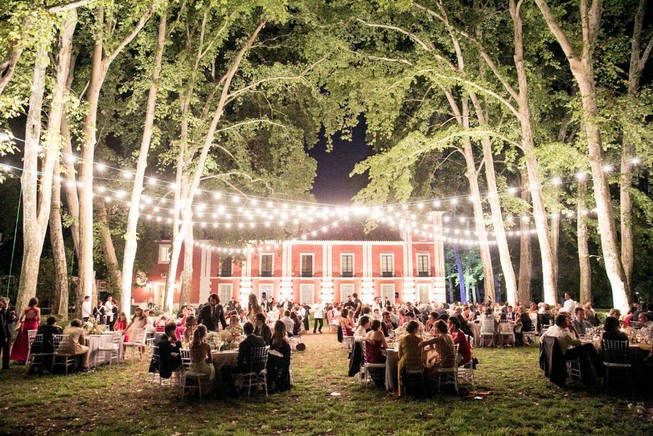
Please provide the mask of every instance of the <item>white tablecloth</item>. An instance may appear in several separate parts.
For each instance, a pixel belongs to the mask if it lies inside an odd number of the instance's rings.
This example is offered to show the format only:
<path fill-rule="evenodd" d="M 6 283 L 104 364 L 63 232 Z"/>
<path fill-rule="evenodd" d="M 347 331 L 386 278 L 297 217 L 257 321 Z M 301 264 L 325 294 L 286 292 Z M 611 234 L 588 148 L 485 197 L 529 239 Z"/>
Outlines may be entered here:
<path fill-rule="evenodd" d="M 394 391 L 397 389 L 398 373 L 398 350 L 390 348 L 386 350 L 386 354 L 385 381 L 385 386 L 388 391 Z"/>
<path fill-rule="evenodd" d="M 227 351 L 211 351 L 212 358 L 215 369 L 215 380 L 217 384 L 221 383 L 222 378 L 221 374 L 221 370 L 223 366 L 230 365 L 237 365 L 238 359 L 238 350 L 229 350 Z"/>
<path fill-rule="evenodd" d="M 99 353 L 99 349 L 102 347 L 111 348 L 112 334 L 103 334 L 101 335 L 86 335 L 86 341 L 90 351 L 89 364 L 90 367 L 98 366 L 104 364 L 109 364 L 111 356 L 108 352 Z M 119 360 L 123 360 L 123 347 L 119 347 Z"/>

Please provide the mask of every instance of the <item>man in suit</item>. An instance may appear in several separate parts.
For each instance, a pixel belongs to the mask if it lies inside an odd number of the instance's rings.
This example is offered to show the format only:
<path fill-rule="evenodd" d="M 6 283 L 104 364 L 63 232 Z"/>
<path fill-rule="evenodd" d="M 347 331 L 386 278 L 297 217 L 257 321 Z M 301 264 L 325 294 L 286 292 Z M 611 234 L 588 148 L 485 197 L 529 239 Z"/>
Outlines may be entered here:
<path fill-rule="evenodd" d="M 0 300 L 0 352 L 2 355 L 2 370 L 9 370 L 10 347 L 13 331 L 13 324 L 9 310 L 9 299 L 3 296 Z"/>
<path fill-rule="evenodd" d="M 58 352 L 68 354 L 73 354 L 77 356 L 82 356 L 82 371 L 88 371 L 89 367 L 90 351 L 89 347 L 85 345 L 86 341 L 86 334 L 82 326 L 82 320 L 76 319 L 71 321 L 70 325 L 64 329 L 63 334 L 65 335 L 69 335 L 69 341 L 61 343 L 55 353 Z"/>
<path fill-rule="evenodd" d="M 226 321 L 224 315 L 224 310 L 221 304 L 219 304 L 219 298 L 217 294 L 211 294 L 208 300 L 209 304 L 206 305 L 201 309 L 199 317 L 199 323 L 204 324 L 208 331 L 219 331 L 218 323 L 222 324 L 222 329 L 226 328 Z"/>
<path fill-rule="evenodd" d="M 266 346 L 265 341 L 259 336 L 253 335 L 254 327 L 252 323 L 246 322 L 243 327 L 246 338 L 239 344 L 238 362 L 237 366 L 227 365 L 222 368 L 223 383 L 229 387 L 230 396 L 237 396 L 235 385 L 234 375 L 250 372 L 256 372 L 261 371 L 263 367 L 256 367 L 252 361 L 252 355 L 254 349 Z"/>

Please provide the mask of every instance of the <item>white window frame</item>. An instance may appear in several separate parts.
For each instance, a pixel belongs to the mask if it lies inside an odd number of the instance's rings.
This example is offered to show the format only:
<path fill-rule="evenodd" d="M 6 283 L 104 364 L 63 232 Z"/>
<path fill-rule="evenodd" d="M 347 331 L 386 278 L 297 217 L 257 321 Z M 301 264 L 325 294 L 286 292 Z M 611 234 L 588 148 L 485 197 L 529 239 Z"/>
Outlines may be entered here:
<path fill-rule="evenodd" d="M 384 273 L 385 272 L 389 272 L 391 275 L 391 277 L 395 277 L 395 258 L 394 253 L 387 252 L 389 253 L 380 253 L 380 274 L 382 278 Z M 384 256 L 388 256 L 392 259 L 390 263 L 392 268 L 391 271 L 384 271 L 383 266 L 384 268 L 383 260 Z"/>
<path fill-rule="evenodd" d="M 218 295 L 222 304 L 225 305 L 233 298 L 233 284 L 231 283 L 224 283 L 218 285 Z M 228 289 L 229 295 L 228 299 L 224 299 L 223 296 L 223 289 Z"/>
<path fill-rule="evenodd" d="M 300 304 L 308 303 L 311 305 L 315 303 L 315 284 L 311 283 L 302 283 L 304 284 L 300 284 Z M 309 302 L 305 301 L 304 298 L 304 292 L 303 290 L 308 288 L 309 286 L 311 290 L 311 301 Z"/>
<path fill-rule="evenodd" d="M 219 255 L 218 258 L 218 276 L 221 277 L 234 277 L 234 257 L 231 255 L 227 255 L 226 259 L 222 259 Z M 229 258 L 231 258 L 231 268 L 230 275 L 228 276 L 223 276 L 223 267 L 222 269 L 223 263 Z"/>
<path fill-rule="evenodd" d="M 169 264 L 172 252 L 171 254 L 171 244 L 159 244 L 158 259 L 158 263 L 161 264 Z"/>
<path fill-rule="evenodd" d="M 388 296 L 391 303 L 394 304 L 395 300 L 396 291 L 396 287 L 394 283 L 382 283 L 379 288 L 381 301 L 385 301 L 386 294 L 385 296 L 384 291 L 384 289 L 389 288 L 393 289 L 392 290 L 391 295 Z"/>
<path fill-rule="evenodd" d="M 315 277 L 315 253 L 311 252 L 300 252 L 299 274 L 300 277 Z M 311 275 L 309 276 L 304 276 L 303 273 L 302 267 L 304 262 L 303 261 L 304 256 L 311 256 Z"/>
<path fill-rule="evenodd" d="M 421 303 L 430 303 L 431 299 L 431 288 L 432 288 L 430 284 L 418 283 L 416 287 L 417 300 Z M 427 290 L 428 300 L 426 301 L 422 301 L 421 298 L 421 289 L 423 289 L 426 288 Z"/>
<path fill-rule="evenodd" d="M 355 291 L 355 284 L 353 283 L 343 283 L 341 284 L 340 285 L 340 302 L 343 303 L 347 301 L 347 297 L 348 295 L 352 295 Z M 349 291 L 344 291 L 343 288 L 350 289 L 352 289 Z"/>
<path fill-rule="evenodd" d="M 273 277 L 274 275 L 274 253 L 261 253 L 259 256 L 259 276 L 263 278 L 262 261 L 264 256 L 270 256 L 272 257 L 270 275 L 264 277 Z"/>
<path fill-rule="evenodd" d="M 266 298 L 269 299 L 270 297 L 274 297 L 274 284 L 272 283 L 262 283 L 258 285 L 258 296 L 259 302 L 262 301 L 262 293 L 266 291 Z"/>
<path fill-rule="evenodd" d="M 344 273 L 343 266 L 343 257 L 346 256 L 351 256 L 351 277 L 355 277 L 355 254 L 353 253 L 340 253 L 340 273 L 341 277 L 346 277 L 342 274 Z"/>
<path fill-rule="evenodd" d="M 428 252 L 417 252 L 416 255 L 417 275 L 419 278 L 420 274 L 420 261 L 419 263 L 420 257 L 421 257 L 425 256 L 427 260 L 426 264 L 427 266 L 427 270 L 425 271 L 427 275 L 426 277 L 430 277 L 431 275 L 430 253 Z"/>

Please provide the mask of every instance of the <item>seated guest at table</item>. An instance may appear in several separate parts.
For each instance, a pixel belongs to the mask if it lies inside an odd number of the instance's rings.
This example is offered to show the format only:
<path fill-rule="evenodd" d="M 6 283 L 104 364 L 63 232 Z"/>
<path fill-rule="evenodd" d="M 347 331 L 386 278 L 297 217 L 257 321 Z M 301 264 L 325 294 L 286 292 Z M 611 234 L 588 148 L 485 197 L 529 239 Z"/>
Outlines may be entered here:
<path fill-rule="evenodd" d="M 254 335 L 261 337 L 264 341 L 266 345 L 271 345 L 272 333 L 270 328 L 267 324 L 265 315 L 262 313 L 257 313 L 255 317 L 255 326 Z"/>
<path fill-rule="evenodd" d="M 343 336 L 353 336 L 353 326 L 352 321 L 349 316 L 351 310 L 347 308 L 342 308 L 341 316 L 339 321 L 339 325 L 342 330 Z"/>
<path fill-rule="evenodd" d="M 438 312 L 434 311 L 430 312 L 430 313 L 425 325 L 425 330 L 429 332 L 435 328 L 435 324 L 438 320 L 440 316 Z"/>
<path fill-rule="evenodd" d="M 595 327 L 599 326 L 600 322 L 599 323 L 598 317 L 592 306 L 592 302 L 586 302 L 583 307 L 585 312 L 585 319 L 590 322 L 591 325 Z"/>
<path fill-rule="evenodd" d="M 497 324 L 491 308 L 486 308 L 484 314 L 480 318 L 480 331 L 481 335 L 487 334 L 488 335 L 492 335 L 496 334 Z"/>
<path fill-rule="evenodd" d="M 390 316 L 390 312 L 386 311 L 384 311 L 382 317 L 381 324 L 381 328 L 383 332 L 386 337 L 390 335 L 390 333 L 396 329 L 398 327 L 397 324 L 393 323 L 391 318 Z"/>
<path fill-rule="evenodd" d="M 128 341 L 128 337 L 126 333 L 128 323 L 125 312 L 121 312 L 114 323 L 114 331 L 119 331 L 123 332 L 125 337 L 124 340 L 126 342 Z"/>
<path fill-rule="evenodd" d="M 501 312 L 499 323 L 497 327 L 497 332 L 501 346 L 505 346 L 507 345 L 511 346 L 515 344 L 514 328 L 514 324 L 510 322 L 507 318 L 507 313 Z"/>
<path fill-rule="evenodd" d="M 574 328 L 579 335 L 583 336 L 586 334 L 586 330 L 592 328 L 591 324 L 584 318 L 585 312 L 582 307 L 576 307 L 574 311 L 575 317 L 572 323 Z"/>
<path fill-rule="evenodd" d="M 609 317 L 613 317 L 620 321 L 621 318 L 621 313 L 619 309 L 613 308 L 612 308 L 609 313 L 608 315 Z"/>
<path fill-rule="evenodd" d="M 242 335 L 243 333 L 243 329 L 239 322 L 239 318 L 237 312 L 233 310 L 230 314 L 229 319 L 229 324 L 226 330 L 232 333 L 232 335 Z"/>
<path fill-rule="evenodd" d="M 51 353 L 54 351 L 53 344 L 53 334 L 62 334 L 62 329 L 57 323 L 57 319 L 51 316 L 47 318 L 45 325 L 40 325 L 37 330 L 37 334 L 43 335 L 42 347 L 40 349 L 36 347 L 36 343 L 34 343 L 32 347 L 30 352 L 41 353 Z"/>
<path fill-rule="evenodd" d="M 290 314 L 290 318 L 292 319 L 293 323 L 293 328 L 292 332 L 293 336 L 297 336 L 300 335 L 302 327 L 302 321 L 297 311 L 296 310 L 292 310 Z"/>
<path fill-rule="evenodd" d="M 274 330 L 271 341 L 267 365 L 267 369 L 268 375 L 267 379 L 269 391 L 285 391 L 290 389 L 290 376 L 291 348 L 287 337 L 285 325 L 282 321 L 277 321 L 274 326 Z"/>
<path fill-rule="evenodd" d="M 584 383 L 594 383 L 596 380 L 596 375 L 602 375 L 604 370 L 602 362 L 596 350 L 593 345 L 589 343 L 583 344 L 574 336 L 570 330 L 569 319 L 565 311 L 556 316 L 555 325 L 549 328 L 542 336 L 545 337 L 556 337 L 560 348 L 563 355 L 566 360 L 579 359 L 581 366 L 581 378 Z"/>
<path fill-rule="evenodd" d="M 451 368 L 455 367 L 455 349 L 453 341 L 451 337 L 448 333 L 448 329 L 446 323 L 439 319 L 435 326 L 434 335 L 432 339 L 420 342 L 420 347 L 423 349 L 428 346 L 433 346 L 431 350 L 426 350 L 425 363 L 425 377 L 432 379 L 437 378 L 437 374 L 435 370 L 439 368 Z"/>
<path fill-rule="evenodd" d="M 549 304 L 543 304 L 543 309 L 542 313 L 538 314 L 538 331 L 542 331 L 543 327 L 553 325 L 553 315 L 551 314 L 551 310 Z"/>
<path fill-rule="evenodd" d="M 169 321 L 167 314 L 163 314 L 156 320 L 155 324 L 156 332 L 159 333 L 164 333 L 166 328 Z"/>
<path fill-rule="evenodd" d="M 381 322 L 378 320 L 373 320 L 370 325 L 370 329 L 365 336 L 363 341 L 364 347 L 363 349 L 365 362 L 373 364 L 378 364 L 385 363 L 386 357 L 383 352 L 387 347 L 384 334 L 381 330 Z M 385 379 L 385 368 L 370 368 L 368 369 L 370 376 L 376 385 L 380 387 L 384 385 Z"/>
<path fill-rule="evenodd" d="M 190 345 L 192 342 L 195 330 L 196 330 L 198 325 L 197 318 L 193 316 L 189 316 L 186 320 L 186 327 L 182 339 L 182 344 L 183 348 L 190 348 Z"/>
<path fill-rule="evenodd" d="M 472 352 L 471 347 L 464 332 L 461 332 L 458 318 L 453 317 L 448 320 L 449 332 L 453 339 L 453 343 L 458 345 L 458 351 L 460 356 L 460 360 L 458 362 L 458 366 L 462 366 L 470 363 L 472 359 Z"/>
<path fill-rule="evenodd" d="M 87 371 L 89 367 L 90 348 L 86 344 L 86 338 L 84 328 L 83 330 L 81 320 L 76 319 L 71 322 L 69 326 L 64 329 L 63 334 L 65 335 L 69 335 L 69 340 L 61 343 L 56 351 L 67 354 L 73 354 L 77 356 L 83 356 L 82 367 L 82 371 Z"/>
<path fill-rule="evenodd" d="M 401 384 L 402 377 L 401 376 L 402 372 L 406 370 L 419 370 L 423 368 L 422 357 L 422 348 L 419 346 L 422 341 L 421 336 L 418 336 L 419 328 L 419 324 L 415 321 L 411 321 L 406 326 L 406 331 L 408 334 L 402 337 L 399 342 L 398 351 L 398 391 L 400 396 L 402 391 Z"/>
<path fill-rule="evenodd" d="M 466 335 L 473 336 L 473 333 L 468 323 L 465 318 L 462 314 L 463 309 L 461 307 L 457 307 L 455 311 L 455 316 L 458 320 L 460 325 L 460 330 Z"/>
<path fill-rule="evenodd" d="M 173 372 L 179 370 L 182 364 L 180 351 L 181 343 L 177 338 L 176 334 L 177 326 L 175 322 L 169 322 L 164 329 L 164 335 L 160 336 L 156 344 L 158 346 L 159 354 L 159 374 L 161 378 L 170 378 Z"/>
<path fill-rule="evenodd" d="M 258 371 L 262 370 L 264 368 L 257 368 L 252 366 L 252 353 L 254 349 L 266 346 L 262 338 L 253 334 L 254 330 L 254 326 L 250 322 L 246 322 L 243 327 L 246 338 L 239 344 L 238 358 L 238 362 L 237 366 L 229 365 L 222 367 L 222 374 L 223 382 L 228 386 L 230 395 L 233 396 L 237 396 L 234 377 L 237 374 Z"/>
<path fill-rule="evenodd" d="M 206 387 L 206 392 L 211 393 L 213 384 L 212 382 L 215 377 L 215 368 L 212 361 L 211 349 L 206 339 L 208 333 L 206 327 L 203 325 L 198 325 L 193 335 L 193 340 L 191 344 L 190 350 L 191 364 L 190 362 L 189 372 L 197 374 L 206 374 L 210 382 L 203 385 L 203 391 Z"/>
<path fill-rule="evenodd" d="M 645 313 L 640 313 L 638 319 L 637 323 L 640 329 L 640 335 L 646 338 L 650 337 L 653 332 L 653 312 L 647 312 Z"/>
<path fill-rule="evenodd" d="M 518 306 L 515 311 L 516 315 L 515 328 L 514 326 L 515 342 L 516 345 L 521 346 L 525 344 L 524 339 L 524 332 L 534 332 L 534 325 L 528 313 L 525 311 L 523 307 Z"/>
<path fill-rule="evenodd" d="M 356 341 L 362 340 L 366 335 L 370 327 L 370 318 L 366 315 L 364 315 L 359 318 L 358 322 L 358 326 L 356 328 L 354 332 L 354 336 Z"/>
<path fill-rule="evenodd" d="M 601 344 L 604 339 L 609 340 L 628 341 L 628 336 L 623 332 L 619 330 L 619 322 L 616 318 L 612 317 L 607 317 L 604 326 L 604 331 L 601 336 Z"/>
<path fill-rule="evenodd" d="M 283 317 L 280 318 L 280 321 L 284 323 L 286 327 L 286 331 L 289 337 L 293 336 L 294 327 L 295 323 L 291 317 L 290 318 L 291 313 L 289 310 L 285 310 L 284 313 Z"/>
<path fill-rule="evenodd" d="M 177 320 L 175 321 L 177 326 L 176 331 L 176 336 L 178 340 L 182 340 L 186 326 L 186 321 L 190 314 L 190 310 L 187 305 L 183 305 L 177 315 Z"/>

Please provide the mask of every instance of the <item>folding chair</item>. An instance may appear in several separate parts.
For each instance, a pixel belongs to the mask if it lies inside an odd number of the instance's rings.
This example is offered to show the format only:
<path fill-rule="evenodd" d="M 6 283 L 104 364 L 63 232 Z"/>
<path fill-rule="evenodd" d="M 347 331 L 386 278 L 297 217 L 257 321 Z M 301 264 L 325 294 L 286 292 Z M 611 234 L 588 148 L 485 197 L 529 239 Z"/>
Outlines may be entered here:
<path fill-rule="evenodd" d="M 612 340 L 604 339 L 602 342 L 602 356 L 603 364 L 605 367 L 605 375 L 604 384 L 607 390 L 610 386 L 610 373 L 615 370 L 625 370 L 627 377 L 627 382 L 630 383 L 630 375 L 632 366 L 629 362 L 628 364 L 629 344 L 627 340 Z"/>
<path fill-rule="evenodd" d="M 53 334 L 53 348 L 54 350 L 52 364 L 53 371 L 56 366 L 64 366 L 65 370 L 65 374 L 68 375 L 68 367 L 75 367 L 76 363 L 76 355 L 69 352 L 64 351 L 60 351 L 60 346 L 70 342 L 70 336 L 66 334 Z"/>
<path fill-rule="evenodd" d="M 251 387 L 263 387 L 266 399 L 268 395 L 267 386 L 267 363 L 269 350 L 269 346 L 261 347 L 254 348 L 250 351 L 249 360 L 249 372 L 240 375 L 244 386 L 246 383 L 248 390 L 248 397 L 251 396 Z"/>
<path fill-rule="evenodd" d="M 364 384 L 366 389 L 371 378 L 370 369 L 378 369 L 378 370 L 382 369 L 385 371 L 386 363 L 368 363 L 366 359 L 367 347 L 367 342 L 364 340 L 361 341 L 362 355 L 362 363 L 361 368 L 362 378 L 361 380 Z"/>

